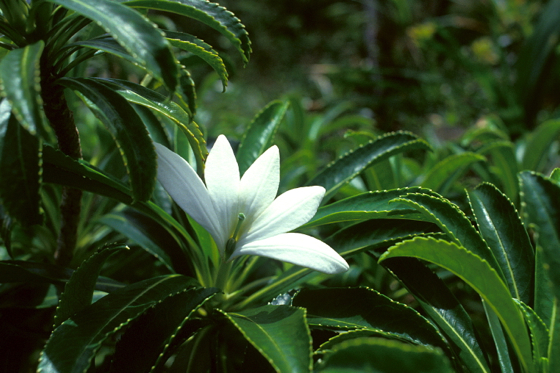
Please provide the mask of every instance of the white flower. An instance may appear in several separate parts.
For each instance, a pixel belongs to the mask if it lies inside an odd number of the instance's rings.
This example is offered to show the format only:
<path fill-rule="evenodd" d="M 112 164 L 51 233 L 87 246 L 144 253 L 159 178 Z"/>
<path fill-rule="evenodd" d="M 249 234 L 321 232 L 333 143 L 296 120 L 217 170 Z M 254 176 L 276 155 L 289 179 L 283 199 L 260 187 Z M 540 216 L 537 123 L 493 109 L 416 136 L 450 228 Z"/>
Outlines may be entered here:
<path fill-rule="evenodd" d="M 242 255 L 257 255 L 271 258 L 331 274 L 342 272 L 348 270 L 348 265 L 342 257 L 328 245 L 312 237 L 297 233 L 286 233 L 308 222 L 314 216 L 326 190 L 319 186 L 297 188 L 286 192 L 276 198 L 279 184 L 279 149 L 273 145 L 257 159 L 241 178 L 237 162 L 231 146 L 225 136 L 221 135 L 216 141 L 207 158 L 205 169 L 206 186 L 193 169 L 183 158 L 159 144 L 155 144 L 158 155 L 158 179 L 169 194 L 184 211 L 210 233 L 223 257 L 233 259 Z"/>

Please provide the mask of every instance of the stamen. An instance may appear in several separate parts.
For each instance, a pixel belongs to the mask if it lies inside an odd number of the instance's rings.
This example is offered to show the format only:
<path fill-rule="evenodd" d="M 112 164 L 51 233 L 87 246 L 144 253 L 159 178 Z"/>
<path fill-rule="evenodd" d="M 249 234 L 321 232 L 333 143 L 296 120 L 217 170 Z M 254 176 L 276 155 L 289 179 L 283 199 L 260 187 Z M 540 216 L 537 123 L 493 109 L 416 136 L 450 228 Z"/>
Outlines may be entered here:
<path fill-rule="evenodd" d="M 235 230 L 231 238 L 227 241 L 226 246 L 225 252 L 226 254 L 226 258 L 229 258 L 235 249 L 236 244 L 239 238 L 239 235 L 242 224 L 246 217 L 243 213 L 239 213 L 238 218 L 238 222 L 236 226 Z"/>

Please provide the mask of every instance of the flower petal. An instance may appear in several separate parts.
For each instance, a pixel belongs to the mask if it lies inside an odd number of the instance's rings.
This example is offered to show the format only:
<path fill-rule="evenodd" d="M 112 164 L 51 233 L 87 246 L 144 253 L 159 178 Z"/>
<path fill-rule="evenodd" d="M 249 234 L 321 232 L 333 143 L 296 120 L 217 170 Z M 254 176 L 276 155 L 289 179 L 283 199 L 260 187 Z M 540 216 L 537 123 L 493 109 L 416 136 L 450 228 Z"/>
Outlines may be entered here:
<path fill-rule="evenodd" d="M 202 181 L 189 164 L 181 157 L 164 146 L 160 144 L 154 143 L 158 157 L 158 179 L 168 193 L 179 206 L 192 218 L 209 232 L 215 240 L 218 247 L 225 245 L 225 242 L 218 242 L 221 240 L 220 229 L 214 207 L 207 190 Z"/>
<path fill-rule="evenodd" d="M 293 189 L 286 192 L 276 198 L 269 207 L 258 216 L 247 233 L 241 236 L 239 243 L 241 246 L 247 243 L 254 241 L 262 240 L 276 235 L 290 231 L 308 222 L 314 215 L 325 193 L 325 188 L 318 186 L 312 186 Z"/>
<path fill-rule="evenodd" d="M 208 192 L 213 202 L 217 217 L 222 228 L 221 232 L 225 243 L 233 232 L 238 221 L 238 194 L 240 179 L 238 164 L 232 149 L 228 141 L 225 136 L 220 135 L 217 139 L 207 158 L 205 172 L 205 179 Z M 226 247 L 218 246 L 221 251 Z"/>
<path fill-rule="evenodd" d="M 329 274 L 334 274 L 346 271 L 349 267 L 346 261 L 332 248 L 319 240 L 307 235 L 295 233 L 282 234 L 262 240 L 249 243 L 242 246 L 237 249 L 230 258 L 231 259 L 241 255 L 255 255 L 262 256 L 298 265 Z"/>
<path fill-rule="evenodd" d="M 278 146 L 272 146 L 259 157 L 247 170 L 241 179 L 239 193 L 239 210 L 245 214 L 251 220 L 247 221 L 248 225 L 272 203 L 277 195 L 280 178 L 280 160 Z"/>

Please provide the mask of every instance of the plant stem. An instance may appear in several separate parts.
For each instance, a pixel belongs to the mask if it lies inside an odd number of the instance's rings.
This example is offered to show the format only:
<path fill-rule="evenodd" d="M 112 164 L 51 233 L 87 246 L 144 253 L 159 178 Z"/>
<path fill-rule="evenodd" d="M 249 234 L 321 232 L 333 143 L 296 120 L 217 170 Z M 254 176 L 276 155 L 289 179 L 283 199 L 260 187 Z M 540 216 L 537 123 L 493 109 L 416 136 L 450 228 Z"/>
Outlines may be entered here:
<path fill-rule="evenodd" d="M 56 135 L 59 148 L 63 153 L 75 159 L 82 159 L 82 153 L 78 131 L 74 121 L 73 115 L 68 106 L 65 98 L 63 89 L 60 85 L 56 85 L 54 77 L 50 76 L 46 76 L 41 79 L 45 113 L 48 120 Z M 60 230 L 57 243 L 57 247 L 54 256 L 56 263 L 62 266 L 67 266 L 72 259 L 77 240 L 79 216 L 80 216 L 82 192 L 81 190 L 69 187 L 63 187 L 62 192 L 60 208 L 61 218 Z"/>

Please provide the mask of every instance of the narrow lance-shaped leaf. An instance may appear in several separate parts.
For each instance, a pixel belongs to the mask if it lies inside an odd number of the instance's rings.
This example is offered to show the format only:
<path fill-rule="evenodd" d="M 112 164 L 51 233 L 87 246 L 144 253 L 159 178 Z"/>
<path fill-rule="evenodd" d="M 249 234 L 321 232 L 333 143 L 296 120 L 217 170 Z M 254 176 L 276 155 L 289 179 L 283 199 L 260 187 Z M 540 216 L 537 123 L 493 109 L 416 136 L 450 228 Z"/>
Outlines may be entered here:
<path fill-rule="evenodd" d="M 279 372 L 309 372 L 312 366 L 311 353 L 311 336 L 305 319 L 306 311 L 300 308 L 285 306 L 278 306 L 268 305 L 237 312 L 226 312 L 219 310 L 229 322 L 238 329 L 241 333 L 271 364 Z"/>
<path fill-rule="evenodd" d="M 282 120 L 289 106 L 289 102 L 272 101 L 263 110 L 256 115 L 247 128 L 241 140 L 236 156 L 239 164 L 240 174 L 243 174 L 256 159 L 268 148 L 272 145 L 273 139 Z"/>
<path fill-rule="evenodd" d="M 422 149 L 429 150 L 430 148 L 428 144 L 414 135 L 404 132 L 397 132 L 388 134 L 379 138 L 344 155 L 329 165 L 311 180 L 306 185 L 318 185 L 323 186 L 327 191 L 322 202 L 327 202 L 337 191 L 341 187 L 350 181 L 369 166 L 387 158 L 395 154 L 414 149 Z"/>
<path fill-rule="evenodd" d="M 451 346 L 457 353 L 462 363 L 466 365 L 470 372 L 490 373 L 490 369 L 476 335 L 472 320 L 465 310 L 442 280 L 422 262 L 416 258 L 401 257 L 387 259 L 381 264 L 397 277 L 415 298 L 426 313 L 438 326 L 446 337 L 453 342 Z"/>
<path fill-rule="evenodd" d="M 542 171 L 546 164 L 552 143 L 560 136 L 560 120 L 550 120 L 539 125 L 535 130 L 531 132 L 529 139 L 525 147 L 525 151 L 523 155 L 522 164 L 522 169 L 527 170 L 533 170 Z"/>
<path fill-rule="evenodd" d="M 512 296 L 530 305 L 533 299 L 534 273 L 534 253 L 527 233 L 513 204 L 496 188 L 490 184 L 482 184 L 468 194 L 470 203 L 478 225 L 480 233 L 494 254 L 504 275 Z"/>
<path fill-rule="evenodd" d="M 103 85 L 91 79 L 74 79 L 64 78 L 60 80 L 64 86 L 77 91 L 87 98 L 86 104 L 88 104 L 93 112 L 109 130 L 114 137 L 124 159 L 129 177 L 134 199 L 142 201 L 146 201 L 150 198 L 155 185 L 157 163 L 155 150 L 146 128 L 137 113 L 126 100 L 117 93 Z"/>
<path fill-rule="evenodd" d="M 485 161 L 485 157 L 481 155 L 473 153 L 461 153 L 446 158 L 431 168 L 425 177 L 421 184 L 422 187 L 434 190 L 445 194 L 446 189 L 465 172 L 470 165 L 476 162 Z"/>
<path fill-rule="evenodd" d="M 251 51 L 251 42 L 246 31 L 244 26 L 234 14 L 218 4 L 203 0 L 176 0 L 172 1 L 160 0 L 138 0 L 134 1 L 128 1 L 124 4 L 134 8 L 143 8 L 171 12 L 191 18 L 195 19 L 211 27 L 219 32 L 227 38 L 236 48 L 242 56 L 245 63 L 249 62 L 249 58 Z"/>
<path fill-rule="evenodd" d="M 40 156 L 41 146 L 39 139 L 31 134 L 19 124 L 13 114 L 8 121 L 6 130 L 3 140 L 2 152 L 0 156 L 0 198 L 4 207 L 8 214 L 26 226 L 40 223 L 42 219 L 40 212 L 40 206 L 41 162 Z"/>
<path fill-rule="evenodd" d="M 134 58 L 157 78 L 163 81 L 169 91 L 173 92 L 177 86 L 179 73 L 177 64 L 168 44 L 163 35 L 153 24 L 138 12 L 131 9 L 124 5 L 114 1 L 106 0 L 46 0 L 72 10 L 94 21 L 117 40 Z"/>
<path fill-rule="evenodd" d="M 458 207 L 446 199 L 428 195 L 415 193 L 417 194 L 410 194 L 392 201 L 402 203 L 416 209 L 420 212 L 430 221 L 438 225 L 442 231 L 446 233 L 453 241 L 469 250 L 469 251 L 487 261 L 492 268 L 495 269 L 502 279 L 504 279 L 501 269 L 496 259 L 493 254 L 479 234 L 465 215 Z"/>
<path fill-rule="evenodd" d="M 508 347 L 506 334 L 498 316 L 497 316 L 495 311 L 483 299 L 482 302 L 485 313 L 487 317 L 489 327 L 494 343 L 497 353 L 498 361 L 501 373 L 514 373 L 513 364 L 512 353 Z"/>
<path fill-rule="evenodd" d="M 431 238 L 417 238 L 402 242 L 394 246 L 381 256 L 380 262 L 393 257 L 413 257 L 436 264 L 450 271 L 459 277 L 472 287 L 488 304 L 499 318 L 520 361 L 521 366 L 528 372 L 532 371 L 532 361 L 531 346 L 525 323 L 521 314 L 513 300 L 506 285 L 498 274 L 485 260 L 453 242 L 448 242 Z"/>
<path fill-rule="evenodd" d="M 40 41 L 25 47 L 13 50 L 7 53 L 2 59 L 0 63 L 0 81 L 1 87 L 0 91 L 6 96 L 12 105 L 12 109 L 20 123 L 32 134 L 44 127 L 43 125 L 44 117 L 42 113 L 42 103 L 40 91 L 39 76 L 40 76 L 39 63 L 44 46 L 44 42 Z"/>
<path fill-rule="evenodd" d="M 75 314 L 91 305 L 96 282 L 102 267 L 108 257 L 114 253 L 126 248 L 126 246 L 119 245 L 111 247 L 105 247 L 94 254 L 80 265 L 72 275 L 70 279 L 66 284 L 64 291 L 60 297 L 59 304 L 56 311 L 54 326 L 57 327 L 63 322 Z"/>
<path fill-rule="evenodd" d="M 53 332 L 42 352 L 39 364 L 39 371 L 43 372 L 70 373 L 81 373 L 87 370 L 95 354 L 101 346 L 102 342 L 140 315 L 149 308 L 171 295 L 178 293 L 193 285 L 193 280 L 185 276 L 173 275 L 153 278 L 133 284 L 107 295 L 64 322 L 57 328 Z"/>

